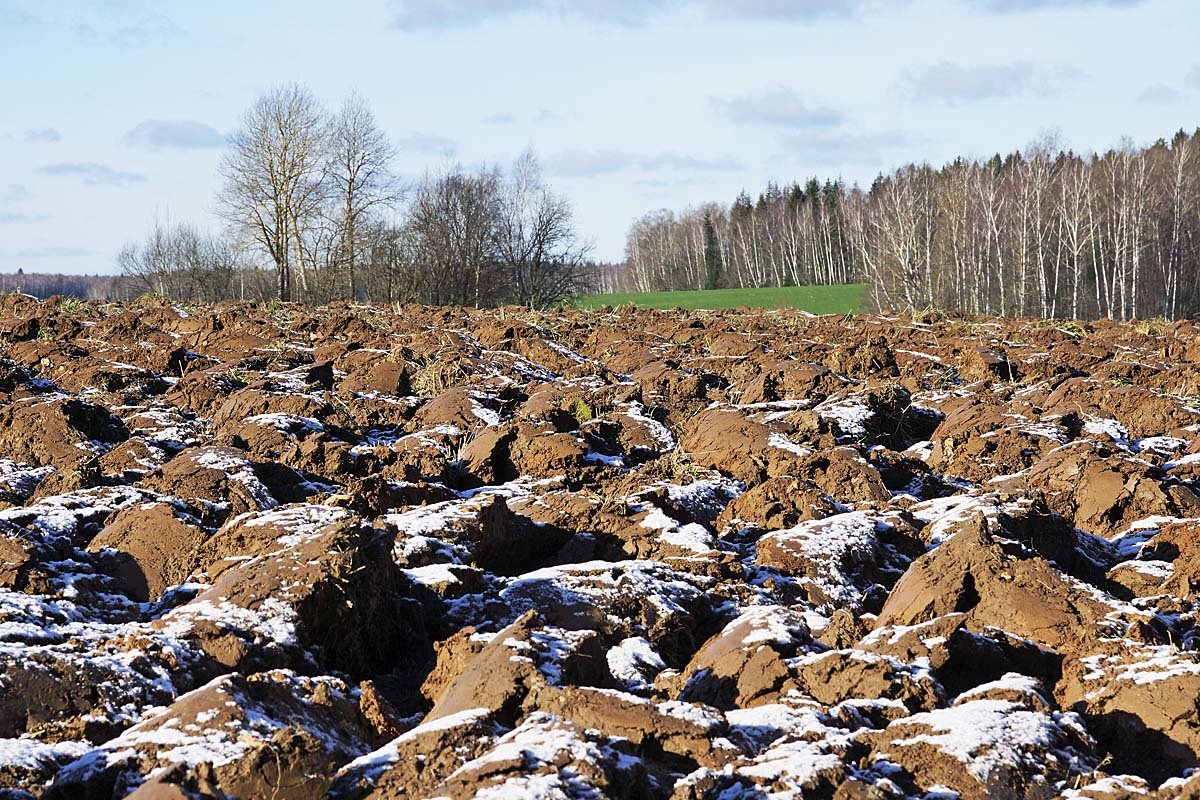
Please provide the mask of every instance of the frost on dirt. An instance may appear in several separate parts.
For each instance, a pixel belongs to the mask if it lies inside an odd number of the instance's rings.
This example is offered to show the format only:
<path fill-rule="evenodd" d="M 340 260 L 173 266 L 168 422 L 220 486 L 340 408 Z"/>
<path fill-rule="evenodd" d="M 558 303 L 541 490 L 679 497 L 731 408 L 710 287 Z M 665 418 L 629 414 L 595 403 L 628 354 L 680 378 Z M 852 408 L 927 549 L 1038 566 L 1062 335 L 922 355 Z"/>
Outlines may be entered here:
<path fill-rule="evenodd" d="M 705 527 L 696 523 L 682 524 L 657 507 L 650 506 L 646 511 L 646 515 L 640 522 L 641 527 L 656 531 L 660 540 L 683 550 L 695 553 L 706 553 L 714 550 L 715 538 Z M 635 506 L 635 510 L 644 510 Z"/>
<path fill-rule="evenodd" d="M 518 796 L 573 797 L 599 796 L 598 791 L 583 776 L 576 765 L 597 764 L 607 761 L 620 761 L 621 757 L 606 746 L 582 739 L 573 726 L 550 714 L 536 712 L 526 717 L 518 727 L 499 738 L 487 753 L 464 764 L 451 774 L 449 778 L 474 774 L 486 775 L 514 764 L 522 765 L 521 772 L 504 778 L 504 772 L 500 772 L 500 782 L 475 792 L 475 797 L 505 798 Z"/>
<path fill-rule="evenodd" d="M 283 413 L 269 413 L 247 417 L 243 422 L 247 424 L 267 426 L 286 433 L 297 433 L 302 432 L 319 433 L 325 431 L 325 426 L 315 418 Z"/>
<path fill-rule="evenodd" d="M 1107 655 L 1096 655 L 1083 658 L 1080 662 L 1089 670 L 1082 679 L 1095 685 L 1090 694 L 1098 697 L 1115 682 L 1125 682 L 1144 686 L 1183 676 L 1200 677 L 1200 662 L 1189 654 L 1169 645 L 1143 645 L 1127 653 Z"/>
<path fill-rule="evenodd" d="M 0 770 L 9 769 L 34 770 L 45 770 L 75 759 L 81 756 L 91 749 L 91 745 L 85 742 L 66 741 L 55 743 L 46 743 L 30 738 L 0 739 Z"/>
<path fill-rule="evenodd" d="M 13 360 L 0 360 L 0 413 L 41 413 L 66 442 L 0 424 L 0 724 L 0 796 L 133 791 L 147 778 L 264 798 L 329 776 L 363 794 L 376 784 L 422 796 L 802 798 L 857 791 L 867 797 L 983 797 L 999 785 L 1056 796 L 1182 791 L 1188 765 L 1162 765 L 1164 751 L 1130 764 L 1151 778 L 1108 774 L 1106 715 L 1140 698 L 1182 701 L 1165 722 L 1145 714 L 1146 739 L 1200 752 L 1190 698 L 1200 680 L 1192 586 L 1200 411 L 1155 387 L 1192 387 L 1198 370 L 1168 353 L 1196 347 L 1191 327 L 1148 338 L 1114 322 L 1072 335 L 1065 355 L 1047 344 L 1063 338 L 1024 321 L 815 318 L 789 312 L 609 312 L 403 308 L 399 314 L 354 303 L 311 312 L 300 305 L 207 307 L 92 305 L 76 326 L 51 307 L 38 318 L 68 341 L 8 342 Z M 1104 540 L 1071 524 L 1091 473 L 1066 474 L 1061 486 L 1031 486 L 1040 459 L 1071 463 L 1060 448 L 1088 448 L 1088 461 L 1121 473 L 1130 497 L 1087 496 L 1098 512 L 1121 520 Z M 1001 346 L 1015 370 L 989 383 L 963 353 Z M 419 395 L 367 391 L 382 360 L 407 372 Z M 1036 626 L 1066 598 L 1074 626 L 1050 653 Z M 968 576 L 978 592 L 1014 589 L 1046 604 L 1011 613 L 1004 602 L 973 603 Z M 925 545 L 924 563 L 962 572 L 889 590 Z M 1006 552 L 998 563 L 971 550 L 980 523 Z M 156 527 L 170 510 L 186 542 L 177 553 Z M 168 588 L 150 603 L 127 582 L 140 574 Z M 114 421 L 97 410 L 118 416 L 131 438 L 120 445 L 97 441 Z M 3 295 L 0 329 L 29 303 Z M 418 725 L 422 710 L 439 706 L 461 712 Z M 963 441 L 979 445 L 987 464 L 965 463 Z M 913 393 L 902 427 L 891 417 L 903 392 Z M 729 458 L 708 460 L 728 424 Z M 847 463 L 871 481 L 836 479 Z M 228 775 L 254 780 L 253 789 L 227 787 Z M 489 426 L 492 448 L 467 446 Z M 65 409 L 80 394 L 100 408 Z M 110 385 L 80 385 L 92 373 Z"/>
<path fill-rule="evenodd" d="M 1089 765 L 1071 743 L 1072 736 L 1088 741 L 1080 720 L 1073 714 L 1058 712 L 1047 714 L 1027 710 L 1019 704 L 1005 700 L 979 699 L 962 703 L 950 708 L 921 713 L 893 722 L 889 729 L 896 728 L 904 733 L 891 741 L 892 751 L 920 744 L 932 745 L 943 753 L 960 761 L 973 777 L 986 786 L 1004 771 L 1018 770 L 1025 774 L 1043 774 L 1050 764 L 1077 772 Z M 924 727 L 930 732 L 909 734 Z"/>
<path fill-rule="evenodd" d="M 253 608 L 248 608 L 234 604 L 223 598 L 195 600 L 173 610 L 160 619 L 157 625 L 165 634 L 178 638 L 185 638 L 197 624 L 202 622 L 216 625 L 219 629 L 242 635 L 258 644 L 271 649 L 293 648 L 299 645 L 296 633 L 298 617 L 295 607 L 282 600 L 270 596 Z"/>
<path fill-rule="evenodd" d="M 798 456 L 804 457 L 812 454 L 812 451 L 794 442 L 789 438 L 781 433 L 771 432 L 768 436 L 768 445 L 775 448 L 786 451 Z"/>
<path fill-rule="evenodd" d="M 260 508 L 272 508 L 279 504 L 254 472 L 250 461 L 228 449 L 204 448 L 192 454 L 192 461 L 196 466 L 222 472 L 232 481 L 242 484 Z"/>
<path fill-rule="evenodd" d="M 668 619 L 675 616 L 690 614 L 683 604 L 693 602 L 701 598 L 710 579 L 676 571 L 654 561 L 633 561 L 613 562 L 595 561 L 542 569 L 510 579 L 500 593 L 500 597 L 518 614 L 552 605 L 561 608 L 586 608 L 594 604 L 607 611 L 608 617 L 619 629 L 636 628 L 640 626 L 618 613 L 617 607 L 626 608 L 631 601 L 652 611 L 655 617 Z"/>
<path fill-rule="evenodd" d="M 150 493 L 130 487 L 97 487 L 44 498 L 25 506 L 0 510 L 0 520 L 33 529 L 47 536 L 68 538 L 78 537 L 97 532 L 105 519 L 115 512 L 135 503 L 144 501 L 153 497 Z"/>
<path fill-rule="evenodd" d="M 490 717 L 491 711 L 486 708 L 474 708 L 447 715 L 418 725 L 379 748 L 360 756 L 349 762 L 339 769 L 338 776 L 351 775 L 369 785 L 376 783 L 380 775 L 400 759 L 400 748 L 409 743 L 414 742 L 429 734 L 479 723 Z"/>
<path fill-rule="evenodd" d="M 237 519 L 246 527 L 267 527 L 279 531 L 278 543 L 285 547 L 292 547 L 307 539 L 311 538 L 330 526 L 351 516 L 350 512 L 344 508 L 310 504 L 295 504 L 273 508 L 262 512 L 250 512 Z"/>
<path fill-rule="evenodd" d="M 767 538 L 778 541 L 790 551 L 800 554 L 811 566 L 801 578 L 800 582 L 816 585 L 832 605 L 858 608 L 865 597 L 861 578 L 854 574 L 858 567 L 873 562 L 881 550 L 877 535 L 880 526 L 888 524 L 878 520 L 868 512 L 849 512 L 821 519 L 803 522 L 793 528 L 768 534 Z"/>
<path fill-rule="evenodd" d="M 193 767 L 206 763 L 218 767 L 238 760 L 251 749 L 271 741 L 274 734 L 302 723 L 316 742 L 327 749 L 357 749 L 357 743 L 340 733 L 320 706 L 310 706 L 301 701 L 301 718 L 273 707 L 266 697 L 246 688 L 236 677 L 226 675 L 182 696 L 175 708 L 189 709 L 182 714 L 167 711 L 141 722 L 66 767 L 59 776 L 59 781 L 69 784 L 93 782 L 103 770 L 121 767 L 137 754 L 146 754 L 161 765 L 182 764 Z M 321 683 L 334 696 L 346 696 L 342 686 L 336 679 L 298 677 L 288 671 L 273 671 L 256 680 L 279 686 L 299 696 L 309 695 Z"/>
<path fill-rule="evenodd" d="M 666 668 L 666 664 L 648 640 L 642 637 L 630 637 L 623 640 L 608 651 L 606 659 L 612 675 L 631 691 L 646 690 L 656 674 Z"/>
<path fill-rule="evenodd" d="M 25 464 L 21 464 L 5 459 L 0 459 L 0 487 L 25 500 L 33 494 L 38 484 L 56 470 L 52 466 L 32 467 Z"/>
<path fill-rule="evenodd" d="M 782 647 L 794 646 L 809 640 L 809 628 L 803 616 L 788 607 L 776 605 L 758 605 L 747 607 L 723 628 L 719 637 L 723 638 L 736 635 L 743 646 L 775 645 Z"/>
<path fill-rule="evenodd" d="M 820 417 L 836 424 L 842 435 L 851 438 L 861 438 L 867 434 L 866 425 L 875 415 L 869 406 L 859 397 L 850 397 L 846 398 L 826 400 L 813 408 Z"/>

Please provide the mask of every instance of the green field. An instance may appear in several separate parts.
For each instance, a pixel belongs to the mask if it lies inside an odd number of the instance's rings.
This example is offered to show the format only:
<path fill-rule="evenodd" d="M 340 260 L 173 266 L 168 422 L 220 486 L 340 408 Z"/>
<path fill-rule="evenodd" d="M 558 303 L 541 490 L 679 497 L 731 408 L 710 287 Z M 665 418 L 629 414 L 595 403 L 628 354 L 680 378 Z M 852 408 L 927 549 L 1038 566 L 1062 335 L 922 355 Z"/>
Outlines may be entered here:
<path fill-rule="evenodd" d="M 692 309 L 717 309 L 743 307 L 771 309 L 791 308 L 804 310 L 816 314 L 834 314 L 855 313 L 860 310 L 864 286 L 859 284 L 826 286 L 794 286 L 770 288 L 703 290 L 636 293 L 619 293 L 573 297 L 573 306 L 586 309 L 633 304 L 644 308 L 667 309 L 677 308 Z"/>

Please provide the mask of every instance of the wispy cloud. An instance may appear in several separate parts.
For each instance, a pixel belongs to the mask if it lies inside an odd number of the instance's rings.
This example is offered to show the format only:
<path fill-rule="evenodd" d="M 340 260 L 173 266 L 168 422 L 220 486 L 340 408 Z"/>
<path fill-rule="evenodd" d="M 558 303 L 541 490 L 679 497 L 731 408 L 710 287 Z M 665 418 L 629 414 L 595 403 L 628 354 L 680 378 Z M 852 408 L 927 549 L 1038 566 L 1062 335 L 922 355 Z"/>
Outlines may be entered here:
<path fill-rule="evenodd" d="M 493 125 L 509 125 L 517 123 L 518 119 L 514 114 L 508 113 L 498 113 L 485 116 L 482 120 L 484 124 Z"/>
<path fill-rule="evenodd" d="M 545 160 L 545 167 L 548 174 L 564 177 L 592 177 L 614 173 L 629 169 L 639 169 L 646 172 L 666 171 L 687 172 L 716 172 L 737 171 L 744 168 L 744 163 L 738 159 L 730 156 L 710 158 L 700 158 L 673 152 L 644 155 L 612 149 L 586 150 L 575 149 L 563 151 Z"/>
<path fill-rule="evenodd" d="M 43 221 L 51 219 L 51 215 L 39 212 L 28 213 L 24 212 L 0 212 L 0 225 L 24 224 Z"/>
<path fill-rule="evenodd" d="M 140 123 L 125 134 L 122 139 L 127 145 L 151 149 L 199 149 L 224 147 L 227 138 L 210 126 L 199 122 L 187 120 L 172 121 L 148 119 Z"/>
<path fill-rule="evenodd" d="M 1013 13 L 1054 9 L 1109 7 L 1130 7 L 1142 4 L 1145 0 L 959 0 L 967 5 L 999 13 Z"/>
<path fill-rule="evenodd" d="M 591 177 L 618 172 L 634 165 L 638 157 L 626 152 L 617 150 L 590 150 L 570 149 L 546 158 L 543 164 L 548 174 L 564 177 Z"/>
<path fill-rule="evenodd" d="M 1084 73 L 1076 67 L 1068 65 L 1039 65 L 1025 62 L 1003 65 L 971 65 L 942 62 L 905 73 L 900 82 L 902 91 L 913 100 L 957 105 L 978 101 L 1004 98 L 1022 94 L 1049 96 L 1060 93 L 1067 85 L 1084 77 Z"/>
<path fill-rule="evenodd" d="M 871 4 L 864 0 L 705 0 L 696 4 L 707 9 L 715 15 L 748 19 L 783 21 L 809 21 L 824 17 L 852 17 Z M 894 5 L 904 0 L 889 0 Z"/>
<path fill-rule="evenodd" d="M 61 139 L 61 134 L 57 129 L 49 127 L 28 130 L 25 134 L 26 141 L 34 142 L 51 143 L 59 142 Z"/>
<path fill-rule="evenodd" d="M 521 124 L 531 122 L 540 124 L 562 120 L 562 115 L 550 109 L 542 108 L 535 113 L 527 114 L 521 114 L 510 112 L 500 112 L 487 115 L 481 119 L 483 124 L 500 126 Z"/>
<path fill-rule="evenodd" d="M 634 182 L 637 186 L 650 190 L 662 190 L 705 185 L 706 180 L 699 176 L 681 176 L 668 178 L 660 177 L 648 177 L 639 179 Z"/>
<path fill-rule="evenodd" d="M 702 158 L 671 152 L 664 152 L 656 155 L 641 158 L 637 163 L 640 168 L 647 171 L 669 170 L 674 171 L 709 172 L 730 172 L 744 169 L 745 165 L 740 159 L 732 156 L 721 156 L 710 158 Z"/>
<path fill-rule="evenodd" d="M 59 258 L 65 259 L 89 257 L 97 256 L 97 253 L 93 250 L 78 246 L 64 245 L 49 245 L 39 247 L 27 248 L 16 252 L 17 257 L 26 259 Z"/>
<path fill-rule="evenodd" d="M 494 19 L 524 14 L 560 19 L 581 19 L 588 22 L 630 27 L 643 25 L 665 12 L 677 9 L 695 10 L 714 18 L 778 21 L 809 21 L 822 17 L 844 17 L 854 15 L 871 0 L 393 0 L 395 26 L 405 30 L 472 27 Z"/>
<path fill-rule="evenodd" d="M 779 141 L 787 157 L 803 167 L 843 168 L 884 165 L 890 152 L 903 153 L 911 160 L 911 149 L 928 140 L 904 130 L 892 129 L 862 134 L 850 134 L 838 132 L 801 132 L 780 134 Z"/>
<path fill-rule="evenodd" d="M 610 2 L 605 0 L 398 0 L 393 3 L 395 10 L 394 19 L 397 27 L 406 30 L 471 27 L 493 19 L 522 14 L 539 14 L 565 18 L 574 17 L 627 25 L 639 24 L 661 7 L 670 4 L 670 0 L 614 0 Z"/>
<path fill-rule="evenodd" d="M 19 29 L 37 28 L 45 25 L 45 21 L 39 16 L 10 0 L 0 3 L 0 33 L 7 31 Z"/>
<path fill-rule="evenodd" d="M 711 97 L 711 103 L 719 115 L 733 122 L 741 124 L 757 124 L 791 128 L 831 128 L 842 124 L 847 120 L 844 111 L 829 105 L 811 104 L 801 97 L 793 88 L 778 87 L 767 90 L 761 93 L 727 98 Z"/>
<path fill-rule="evenodd" d="M 1191 68 L 1185 77 L 1184 80 L 1185 85 L 1191 89 L 1200 91 L 1200 63 Z"/>
<path fill-rule="evenodd" d="M 393 138 L 393 142 L 399 150 L 429 155 L 446 156 L 453 156 L 458 150 L 458 146 L 454 139 L 436 134 L 415 132 L 410 132 Z"/>
<path fill-rule="evenodd" d="M 110 45 L 126 48 L 139 48 L 163 44 L 182 35 L 184 31 L 169 18 L 158 12 L 134 14 L 118 14 L 111 13 L 95 16 L 91 22 L 80 20 L 70 24 L 70 31 L 83 42 L 94 45 Z"/>
<path fill-rule="evenodd" d="M 7 184 L 0 193 L 0 200 L 6 205 L 12 206 L 25 202 L 33 197 L 33 192 L 26 186 L 22 184 Z"/>
<path fill-rule="evenodd" d="M 1168 105 L 1183 102 L 1186 98 L 1182 92 L 1164 83 L 1156 83 L 1143 90 L 1138 97 L 1138 102 L 1143 104 L 1162 105 Z"/>
<path fill-rule="evenodd" d="M 148 180 L 145 176 L 137 172 L 116 170 L 109 166 L 93 162 L 68 162 L 52 164 L 40 167 L 37 171 L 41 174 L 53 177 L 73 177 L 80 178 L 85 186 L 102 186 L 119 187 L 142 183 Z"/>

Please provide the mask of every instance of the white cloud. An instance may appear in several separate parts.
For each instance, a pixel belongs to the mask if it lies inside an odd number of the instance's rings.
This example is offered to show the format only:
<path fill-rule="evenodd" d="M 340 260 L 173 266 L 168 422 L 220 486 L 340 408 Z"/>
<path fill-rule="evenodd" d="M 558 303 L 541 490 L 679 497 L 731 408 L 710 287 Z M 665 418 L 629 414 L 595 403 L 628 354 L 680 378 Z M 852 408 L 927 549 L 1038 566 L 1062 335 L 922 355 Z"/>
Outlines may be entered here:
<path fill-rule="evenodd" d="M 1187 74 L 1184 80 L 1185 85 L 1191 89 L 1200 91 L 1200 64 L 1196 64 Z"/>
<path fill-rule="evenodd" d="M 50 127 L 44 127 L 42 128 L 32 129 L 26 132 L 25 137 L 27 141 L 35 142 L 52 143 L 61 141 L 61 135 L 59 131 Z"/>
<path fill-rule="evenodd" d="M 218 148 L 226 145 L 226 137 L 213 128 L 200 122 L 185 120 L 174 121 L 147 119 L 136 126 L 124 135 L 123 140 L 127 145 L 151 149 L 193 149 Z"/>
<path fill-rule="evenodd" d="M 429 155 L 452 156 L 458 151 L 458 145 L 454 140 L 437 134 L 416 132 L 411 132 L 393 138 L 393 142 L 400 151 L 407 151 Z"/>
<path fill-rule="evenodd" d="M 780 135 L 779 142 L 791 159 L 800 166 L 839 169 L 866 166 L 883 166 L 888 159 L 887 154 L 893 153 L 907 161 L 914 159 L 913 148 L 926 140 L 907 131 L 892 129 L 873 133 L 857 134 L 824 131 L 787 133 Z"/>
<path fill-rule="evenodd" d="M 829 128 L 838 126 L 846 121 L 846 115 L 842 110 L 828 105 L 813 105 L 802 98 L 793 88 L 777 87 L 758 94 L 724 98 L 712 98 L 711 101 L 718 114 L 733 122 L 741 124 L 759 124 L 793 128 Z"/>
<path fill-rule="evenodd" d="M 93 162 L 70 162 L 52 164 L 40 167 L 37 171 L 41 174 L 53 177 L 77 177 L 82 179 L 85 186 L 124 186 L 146 182 L 146 176 L 136 172 L 115 170 L 110 166 Z"/>
<path fill-rule="evenodd" d="M 33 197 L 33 192 L 26 186 L 22 184 L 7 184 L 0 193 L 0 200 L 6 205 L 16 205 L 25 202 Z"/>
<path fill-rule="evenodd" d="M 624 26 L 642 25 L 664 12 L 680 8 L 697 10 L 711 17 L 779 21 L 809 21 L 817 18 L 852 16 L 867 4 L 869 0 L 393 0 L 394 22 L 402 30 L 439 28 L 471 27 L 490 20 L 522 14 L 529 14 L 561 19 L 575 19 Z"/>
<path fill-rule="evenodd" d="M 483 119 L 484 124 L 495 125 L 506 125 L 515 124 L 518 120 L 514 114 L 508 113 L 498 113 L 485 116 Z"/>
<path fill-rule="evenodd" d="M 51 219 L 51 215 L 46 213 L 38 212 L 27 213 L 25 212 L 17 212 L 11 213 L 5 212 L 0 214 L 0 224 L 6 225 L 11 224 L 23 224 L 43 221 Z"/>
<path fill-rule="evenodd" d="M 1143 90 L 1138 97 L 1138 102 L 1145 104 L 1157 104 L 1168 105 L 1182 102 L 1186 99 L 1183 93 L 1173 87 L 1161 82 L 1152 85 Z"/>
<path fill-rule="evenodd" d="M 961 0 L 968 5 L 999 13 L 1013 13 L 1051 9 L 1094 8 L 1098 6 L 1119 7 L 1132 7 L 1140 4 L 1145 0 Z"/>
<path fill-rule="evenodd" d="M 682 172 L 718 172 L 737 171 L 743 169 L 744 165 L 740 160 L 730 156 L 703 158 L 672 152 L 661 152 L 657 154 L 643 155 L 612 149 L 586 150 L 573 149 L 561 152 L 545 160 L 544 164 L 548 174 L 564 177 L 591 177 L 614 173 L 629 169 L 637 169 L 647 172 L 669 171 Z"/>
<path fill-rule="evenodd" d="M 1067 85 L 1084 77 L 1079 68 L 1067 65 L 1046 66 L 1023 62 L 1004 65 L 971 65 L 942 62 L 905 73 L 901 79 L 901 88 L 911 99 L 923 102 L 939 102 L 951 105 L 1003 98 L 1030 93 L 1043 96 L 1059 94 Z"/>

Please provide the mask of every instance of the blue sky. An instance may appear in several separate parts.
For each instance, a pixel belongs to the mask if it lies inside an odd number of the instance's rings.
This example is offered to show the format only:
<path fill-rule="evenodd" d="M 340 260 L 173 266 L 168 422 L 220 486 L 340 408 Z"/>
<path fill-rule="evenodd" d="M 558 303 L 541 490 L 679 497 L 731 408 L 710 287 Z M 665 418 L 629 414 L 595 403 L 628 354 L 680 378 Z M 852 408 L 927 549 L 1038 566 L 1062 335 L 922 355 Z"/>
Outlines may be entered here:
<path fill-rule="evenodd" d="M 600 258 L 619 259 L 630 221 L 649 210 L 731 199 L 743 188 L 756 193 L 766 182 L 829 176 L 866 183 L 878 172 L 911 160 L 939 163 L 961 154 L 981 156 L 1022 146 L 1049 129 L 1077 150 L 1103 149 L 1127 135 L 1140 144 L 1200 125 L 1200 7 L 1194 0 L 485 0 L 257 0 L 186 2 L 135 0 L 0 0 L 0 271 L 110 272 L 121 244 L 142 237 L 155 217 L 216 227 L 212 201 L 224 136 L 258 94 L 280 82 L 301 81 L 332 107 L 354 88 L 365 96 L 401 151 L 396 170 L 409 179 L 448 163 L 506 162 L 533 146 L 552 184 L 574 201 L 579 225 Z"/>

